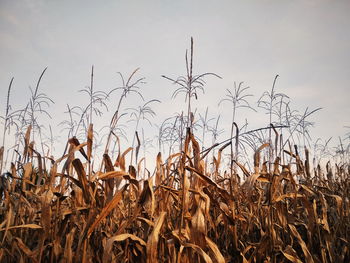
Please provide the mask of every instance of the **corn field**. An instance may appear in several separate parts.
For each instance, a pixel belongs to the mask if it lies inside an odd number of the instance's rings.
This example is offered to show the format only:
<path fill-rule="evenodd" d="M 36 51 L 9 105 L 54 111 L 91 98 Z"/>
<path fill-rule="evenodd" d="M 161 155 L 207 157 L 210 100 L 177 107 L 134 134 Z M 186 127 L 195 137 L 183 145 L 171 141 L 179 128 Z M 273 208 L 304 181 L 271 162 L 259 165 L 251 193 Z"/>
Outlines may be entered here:
<path fill-rule="evenodd" d="M 43 113 L 42 102 L 50 103 L 48 97 L 39 91 L 39 84 L 45 70 L 40 77 L 29 104 L 17 117 L 30 116 L 17 131 L 24 131 L 16 137 L 17 145 L 9 150 L 1 147 L 0 156 L 2 174 L 0 180 L 0 262 L 11 262 L 215 262 L 219 263 L 230 262 L 350 262 L 350 165 L 343 149 L 343 159 L 334 165 L 315 163 L 305 142 L 307 126 L 306 117 L 317 110 L 298 115 L 292 114 L 288 104 L 281 103 L 288 97 L 276 94 L 274 88 L 265 94 L 272 100 L 270 104 L 262 97 L 259 101 L 261 109 L 269 109 L 269 126 L 263 129 L 266 133 L 265 139 L 260 141 L 244 135 L 252 134 L 239 130 L 235 118 L 236 112 L 245 103 L 245 88 L 238 84 L 234 92 L 228 91 L 226 101 L 232 102 L 233 110 L 232 129 L 228 140 L 221 143 L 213 141 L 213 145 L 207 148 L 203 146 L 205 140 L 199 140 L 201 133 L 196 127 L 193 101 L 204 86 L 203 77 L 220 77 L 213 73 L 194 75 L 192 71 L 193 57 L 193 40 L 186 56 L 187 75 L 176 79 L 162 76 L 167 80 L 178 86 L 173 95 L 184 92 L 188 103 L 186 109 L 168 130 L 182 132 L 175 140 L 168 136 L 169 150 L 163 150 L 164 137 L 159 136 L 159 154 L 151 162 L 156 164 L 153 175 L 144 168 L 145 158 L 139 158 L 142 141 L 138 128 L 140 117 L 138 119 L 131 147 L 122 148 L 122 136 L 116 132 L 122 114 L 120 106 L 129 93 L 139 93 L 137 87 L 143 79 L 132 81 L 137 71 L 124 81 L 120 100 L 109 127 L 105 149 L 102 153 L 95 151 L 96 142 L 92 117 L 98 110 L 97 105 L 104 107 L 103 94 L 93 90 L 93 68 L 90 89 L 86 90 L 91 100 L 87 107 L 83 109 L 80 121 L 71 121 L 65 151 L 61 157 L 53 158 L 39 147 L 41 134 L 37 116 Z M 6 130 L 14 120 L 7 109 L 4 127 L 4 146 Z M 139 109 L 141 113 L 154 114 L 149 106 L 152 100 Z M 286 107 L 283 115 L 273 115 L 275 105 Z M 243 151 L 242 142 L 253 144 L 252 151 Z M 297 132 L 304 141 L 303 147 L 297 145 Z M 5 155 L 9 156 L 8 168 L 5 164 Z M 250 167 L 242 156 L 251 161 Z M 18 156 L 11 158 L 11 150 Z M 229 163 L 223 160 L 229 155 Z M 112 155 L 111 146 L 117 155 Z M 257 128 L 254 135 L 262 130 Z M 68 105 L 68 113 L 73 111 Z M 277 105 L 275 99 L 282 102 Z"/>

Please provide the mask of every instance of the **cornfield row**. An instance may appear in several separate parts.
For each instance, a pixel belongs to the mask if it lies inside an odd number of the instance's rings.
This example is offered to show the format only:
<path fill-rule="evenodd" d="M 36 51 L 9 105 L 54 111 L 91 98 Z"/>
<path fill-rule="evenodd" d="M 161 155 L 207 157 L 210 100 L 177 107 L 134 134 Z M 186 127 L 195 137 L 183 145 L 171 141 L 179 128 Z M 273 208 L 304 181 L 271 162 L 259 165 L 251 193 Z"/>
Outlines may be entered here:
<path fill-rule="evenodd" d="M 120 152 L 114 161 L 108 154 L 104 153 L 101 168 L 95 171 L 92 164 L 93 129 L 91 124 L 86 141 L 81 143 L 74 137 L 69 140 L 69 150 L 62 158 L 46 160 L 33 147 L 34 143 L 30 141 L 30 125 L 27 132 L 20 163 L 11 165 L 10 172 L 2 174 L 0 184 L 1 205 L 0 218 L 0 262 L 219 262 L 350 262 L 350 204 L 350 167 L 344 164 L 331 168 L 311 167 L 309 158 L 302 160 L 296 149 L 284 150 L 284 154 L 290 158 L 285 163 L 278 157 L 270 163 L 264 151 L 274 146 L 265 143 L 254 153 L 254 171 L 250 171 L 237 161 L 230 170 L 221 166 L 221 153 L 231 142 L 221 147 L 212 160 L 214 169 L 209 169 L 205 160 L 209 155 L 201 152 L 201 147 L 188 127 L 181 152 L 165 157 L 158 153 L 154 176 L 143 179 L 141 166 L 126 166 L 126 158 L 132 151 L 132 147 Z"/>

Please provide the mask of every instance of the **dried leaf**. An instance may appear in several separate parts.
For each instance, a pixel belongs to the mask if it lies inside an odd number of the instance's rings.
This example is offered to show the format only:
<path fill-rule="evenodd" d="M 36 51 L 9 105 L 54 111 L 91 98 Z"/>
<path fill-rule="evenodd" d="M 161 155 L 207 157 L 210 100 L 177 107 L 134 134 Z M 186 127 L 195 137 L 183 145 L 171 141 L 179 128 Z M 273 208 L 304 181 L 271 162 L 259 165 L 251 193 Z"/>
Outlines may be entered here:
<path fill-rule="evenodd" d="M 286 198 L 301 198 L 305 196 L 301 194 L 291 193 L 287 193 L 289 194 L 284 194 L 279 196 L 272 201 L 277 202 L 279 202 Z"/>
<path fill-rule="evenodd" d="M 205 236 L 205 240 L 206 240 L 208 246 L 215 257 L 215 259 L 214 257 L 215 262 L 220 263 L 225 263 L 225 260 L 218 247 L 209 237 Z"/>
<path fill-rule="evenodd" d="M 30 136 L 32 127 L 33 126 L 29 125 L 26 131 L 26 133 L 24 139 L 24 149 L 23 154 L 24 158 L 26 158 L 28 153 L 29 149 Z"/>
<path fill-rule="evenodd" d="M 212 263 L 212 261 L 210 257 L 198 246 L 194 244 L 190 243 L 185 243 L 182 245 L 186 248 L 190 248 L 196 251 L 202 258 L 206 263 Z"/>
<path fill-rule="evenodd" d="M 281 251 L 284 256 L 289 260 L 292 262 L 297 263 L 303 263 L 298 256 L 297 252 L 289 245 L 288 245 L 284 251 Z"/>
<path fill-rule="evenodd" d="M 73 255 L 72 248 L 74 237 L 76 230 L 76 229 L 74 226 L 66 237 L 65 249 L 64 250 L 64 257 L 65 263 L 69 263 L 73 262 Z"/>
<path fill-rule="evenodd" d="M 144 247 L 146 247 L 146 245 L 145 241 L 138 237 L 132 234 L 121 234 L 112 237 L 108 239 L 104 250 L 103 257 L 103 262 L 110 262 L 111 260 L 111 255 L 114 241 L 115 242 L 120 242 L 129 239 L 139 244 Z"/>
<path fill-rule="evenodd" d="M 124 185 L 124 186 L 121 190 L 117 192 L 111 201 L 103 208 L 101 212 L 93 223 L 89 228 L 87 234 L 88 238 L 89 237 L 97 225 L 117 206 L 122 197 L 123 192 L 127 189 L 128 185 Z"/>
<path fill-rule="evenodd" d="M 92 150 L 93 140 L 93 125 L 91 122 L 89 125 L 87 137 L 87 158 L 89 162 L 91 159 Z"/>
<path fill-rule="evenodd" d="M 86 204 L 89 204 L 92 197 L 92 193 L 90 192 L 90 188 L 87 180 L 87 176 L 83 166 L 80 160 L 78 159 L 74 159 L 72 163 L 78 175 L 79 180 L 82 186 L 83 194 Z"/>
<path fill-rule="evenodd" d="M 128 149 L 123 152 L 123 154 L 118 156 L 117 162 L 116 162 L 115 166 L 117 166 L 116 164 L 118 164 L 118 166 L 119 166 L 121 170 L 125 172 L 126 171 L 125 164 L 125 156 L 134 148 L 130 147 Z"/>
<path fill-rule="evenodd" d="M 25 224 L 23 225 L 12 226 L 7 229 L 9 230 L 22 228 L 37 229 L 42 229 L 42 227 L 36 224 Z M 1 230 L 0 228 L 0 232 L 6 230 L 6 228 L 2 228 Z"/>
<path fill-rule="evenodd" d="M 289 228 L 290 228 L 291 232 L 295 238 L 297 238 L 298 241 L 302 249 L 305 256 L 306 262 L 309 263 L 313 263 L 314 261 L 311 254 L 306 245 L 304 241 L 301 237 L 294 225 L 290 224 L 288 224 Z"/>
<path fill-rule="evenodd" d="M 153 230 L 148 239 L 147 244 L 147 248 L 146 246 L 147 252 L 147 262 L 158 262 L 158 247 L 159 233 L 162 226 L 164 222 L 166 214 L 168 214 L 165 212 L 161 212 L 159 216 L 154 225 L 154 226 Z"/>

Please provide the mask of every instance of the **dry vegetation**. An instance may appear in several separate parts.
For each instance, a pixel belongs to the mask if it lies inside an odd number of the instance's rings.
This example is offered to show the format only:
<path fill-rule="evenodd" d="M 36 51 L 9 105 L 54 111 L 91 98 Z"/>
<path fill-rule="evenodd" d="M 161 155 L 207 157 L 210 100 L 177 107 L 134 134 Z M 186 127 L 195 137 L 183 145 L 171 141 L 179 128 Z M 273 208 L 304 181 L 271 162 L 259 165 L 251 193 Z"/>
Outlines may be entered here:
<path fill-rule="evenodd" d="M 176 143 L 172 136 L 167 137 L 168 155 L 162 149 L 156 158 L 155 172 L 151 175 L 144 167 L 144 159 L 138 159 L 142 142 L 136 129 L 132 147 L 122 150 L 116 131 L 121 114 L 120 105 L 129 93 L 137 93 L 137 86 L 143 79 L 132 81 L 135 72 L 123 84 L 122 92 L 117 109 L 110 124 L 101 164 L 94 163 L 96 151 L 92 119 L 95 104 L 103 105 L 104 94 L 93 92 L 93 73 L 90 88 L 86 90 L 91 99 L 89 105 L 82 109 L 81 118 L 76 123 L 72 118 L 66 123 L 69 127 L 69 138 L 65 152 L 61 158 L 53 159 L 43 150 L 36 148 L 34 138 L 42 136 L 35 116 L 43 111 L 44 101 L 48 104 L 49 99 L 38 91 L 41 76 L 26 111 L 10 115 L 7 109 L 4 119 L 4 141 L 7 127 L 14 122 L 15 117 L 21 120 L 16 143 L 12 149 L 18 157 L 11 159 L 11 152 L 1 148 L 1 170 L 6 155 L 10 156 L 10 168 L 0 177 L 0 262 L 7 262 L 309 262 L 350 262 L 350 168 L 348 160 L 348 149 L 341 148 L 341 162 L 332 167 L 329 162 L 325 168 L 311 160 L 307 148 L 294 146 L 293 136 L 299 131 L 305 143 L 308 123 L 305 118 L 315 111 L 305 111 L 293 127 L 293 120 L 297 115 L 289 114 L 288 124 L 280 122 L 273 124 L 274 111 L 286 97 L 274 92 L 274 87 L 259 100 L 260 105 L 268 110 L 271 126 L 247 132 L 239 129 L 235 121 L 235 114 L 240 105 L 250 107 L 240 83 L 233 92 L 228 91 L 228 101 L 232 102 L 233 116 L 230 139 L 220 143 L 213 140 L 213 146 L 203 149 L 194 134 L 201 134 L 195 127 L 191 99 L 197 98 L 197 92 L 203 88 L 203 77 L 217 75 L 210 73 L 194 76 L 192 72 L 193 47 L 189 59 L 186 54 L 187 75 L 176 80 L 165 77 L 181 87 L 173 93 L 185 92 L 188 101 L 187 116 L 178 116 L 173 124 L 180 133 Z M 151 101 L 133 112 L 137 119 L 154 114 L 150 107 Z M 251 170 L 241 156 L 245 154 L 252 160 Z M 201 128 L 206 129 L 207 114 L 201 117 L 202 123 Z M 244 151 L 243 142 L 252 146 L 253 152 Z M 263 131 L 266 136 L 262 142 L 255 140 Z M 160 150 L 165 137 L 158 136 Z M 223 161 L 225 150 L 229 158 L 228 164 Z M 114 145 L 116 149 L 116 158 L 109 148 Z M 85 126 L 83 134 L 79 136 L 79 126 Z M 288 104 L 284 104 L 287 113 L 279 119 L 291 112 Z M 218 132 L 217 121 L 214 139 Z M 72 110 L 68 105 L 68 111 L 71 115 Z"/>

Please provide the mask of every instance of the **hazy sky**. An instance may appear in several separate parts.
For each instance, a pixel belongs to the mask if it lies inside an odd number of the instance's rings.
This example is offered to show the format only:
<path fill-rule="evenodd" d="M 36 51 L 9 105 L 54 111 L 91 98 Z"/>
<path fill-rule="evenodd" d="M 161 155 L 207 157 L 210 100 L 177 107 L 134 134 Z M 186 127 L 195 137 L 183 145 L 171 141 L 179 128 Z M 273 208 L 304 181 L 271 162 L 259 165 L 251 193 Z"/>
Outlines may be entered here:
<path fill-rule="evenodd" d="M 344 125 L 350 125 L 350 86 L 350 1 L 307 0 L 303 1 L 208 1 L 44 1 L 24 1 L 0 0 L 0 72 L 1 106 L 5 103 L 7 87 L 11 77 L 15 77 L 11 102 L 13 109 L 23 107 L 29 99 L 29 86 L 34 86 L 42 70 L 48 67 L 41 89 L 54 100 L 55 104 L 50 110 L 53 117 L 51 123 L 54 127 L 63 117 L 66 105 L 86 104 L 88 99 L 77 92 L 88 85 L 91 65 L 95 65 L 95 89 L 107 91 L 120 85 L 119 71 L 126 75 L 140 66 L 139 76 L 147 78 L 143 90 L 146 99 L 159 98 L 163 103 L 155 108 L 159 120 L 184 109 L 182 96 L 175 100 L 170 98 L 175 87 L 160 76 L 176 77 L 185 73 L 184 55 L 193 35 L 195 43 L 194 72 L 215 72 L 224 79 L 208 77 L 204 95 L 200 94 L 199 101 L 194 104 L 202 112 L 208 105 L 211 116 L 220 113 L 229 117 L 230 107 L 224 104 L 218 107 L 218 103 L 228 89 L 232 89 L 234 81 L 244 81 L 254 96 L 249 100 L 254 105 L 265 89 L 270 89 L 275 75 L 280 74 L 276 88 L 291 97 L 293 107 L 302 111 L 307 107 L 314 108 L 322 106 L 323 110 L 312 117 L 316 124 L 312 132 L 315 138 L 345 135 Z M 263 122 L 261 116 L 242 111 L 239 117 L 242 125 L 244 117 L 248 116 L 251 129 L 267 125 L 267 117 Z M 128 106 L 141 104 L 140 100 L 131 99 Z M 103 124 L 108 124 L 111 116 L 106 114 Z M 221 124 L 227 128 L 229 122 Z"/>

